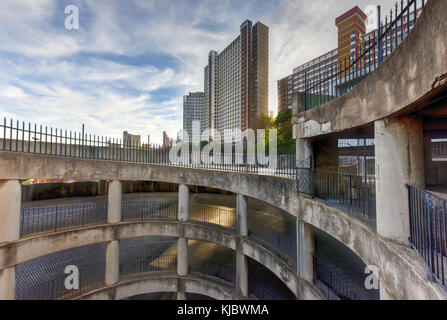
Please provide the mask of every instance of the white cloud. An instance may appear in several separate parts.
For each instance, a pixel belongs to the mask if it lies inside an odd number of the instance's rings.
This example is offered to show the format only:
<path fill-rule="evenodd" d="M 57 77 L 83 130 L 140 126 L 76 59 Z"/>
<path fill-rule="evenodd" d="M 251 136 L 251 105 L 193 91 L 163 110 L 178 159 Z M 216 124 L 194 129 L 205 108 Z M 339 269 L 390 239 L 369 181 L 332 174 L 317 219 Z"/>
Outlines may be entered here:
<path fill-rule="evenodd" d="M 64 29 L 65 10 L 57 0 L 0 0 L 0 109 L 3 114 L 37 122 L 51 123 L 63 127 L 79 128 L 82 121 L 95 132 L 120 136 L 123 129 L 145 136 L 149 133 L 161 142 L 161 131 L 166 129 L 173 138 L 181 127 L 182 109 L 182 96 L 155 97 L 158 89 L 180 89 L 184 93 L 203 90 L 203 71 L 210 50 L 221 50 L 238 35 L 240 24 L 246 19 L 259 20 L 270 26 L 270 109 L 277 111 L 277 80 L 291 73 L 293 68 L 334 48 L 336 44 L 335 17 L 357 4 L 362 8 L 374 3 L 364 0 L 354 2 L 329 0 L 279 0 L 268 2 L 250 1 L 200 1 L 196 3 L 190 0 L 166 1 L 128 0 L 125 6 L 118 0 L 69 1 L 79 7 L 80 30 L 69 31 Z M 170 60 L 159 64 L 130 63 L 125 59 Z M 394 3 L 383 0 L 389 8 Z M 114 59 L 104 58 L 113 54 Z"/>

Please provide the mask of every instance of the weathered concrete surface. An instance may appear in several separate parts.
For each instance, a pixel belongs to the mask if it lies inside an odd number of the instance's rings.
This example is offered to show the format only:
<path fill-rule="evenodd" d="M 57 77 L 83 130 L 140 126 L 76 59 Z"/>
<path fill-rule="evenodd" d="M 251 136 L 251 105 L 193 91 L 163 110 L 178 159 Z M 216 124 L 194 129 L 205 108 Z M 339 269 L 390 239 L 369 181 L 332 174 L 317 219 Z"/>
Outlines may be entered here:
<path fill-rule="evenodd" d="M 430 93 L 447 89 L 447 83 L 441 84 L 435 79 L 447 73 L 447 7 L 447 0 L 434 0 L 428 2 L 415 26 L 405 40 L 393 52 L 389 58 L 354 89 L 345 95 L 313 109 L 296 115 L 293 120 L 296 125 L 297 138 L 303 138 L 316 136 L 358 127 L 392 115 L 398 112 L 410 112 L 419 106 L 413 104 Z"/>
<path fill-rule="evenodd" d="M 395 298 L 399 300 L 447 300 L 447 294 L 438 283 L 429 280 L 427 270 L 422 260 L 416 252 L 409 247 L 385 240 L 372 231 L 364 224 L 349 217 L 337 209 L 329 207 L 317 201 L 311 199 L 301 198 L 301 216 L 302 220 L 329 234 L 344 244 L 360 257 L 367 266 L 377 266 L 380 272 L 381 285 Z"/>
<path fill-rule="evenodd" d="M 247 297 L 249 293 L 248 272 L 248 260 L 246 256 L 240 252 L 236 252 L 236 286 L 238 291 L 245 297 Z"/>
<path fill-rule="evenodd" d="M 0 244 L 3 243 L 18 240 L 20 233 L 20 219 L 21 197 L 21 188 L 20 181 L 16 180 L 0 180 Z"/>
<path fill-rule="evenodd" d="M 238 233 L 242 236 L 248 236 L 248 224 L 247 203 L 247 197 L 243 195 L 239 194 L 237 194 L 236 205 L 236 214 L 237 212 L 236 219 L 237 229 Z"/>
<path fill-rule="evenodd" d="M 386 238 L 409 246 L 410 229 L 408 191 L 406 185 L 412 185 L 425 190 L 423 137 L 422 121 L 419 117 L 405 117 L 386 120 L 379 120 L 375 122 L 375 157 L 376 191 L 377 233 Z"/>
<path fill-rule="evenodd" d="M 297 249 L 297 257 L 299 257 L 298 261 L 299 261 L 297 270 L 300 278 L 304 279 L 310 283 L 314 283 L 314 263 L 315 243 L 315 239 L 313 230 L 312 226 L 298 219 L 297 220 L 297 233 L 299 237 Z"/>
<path fill-rule="evenodd" d="M 245 173 L 219 171 L 168 166 L 82 159 L 58 157 L 34 154 L 19 153 L 0 151 L 0 177 L 7 179 L 26 179 L 30 178 L 53 179 L 77 179 L 84 180 L 157 181 L 169 183 L 192 185 L 213 188 L 232 192 L 261 200 L 295 215 L 297 211 L 297 202 L 295 180 L 289 179 Z"/>
<path fill-rule="evenodd" d="M 107 219 L 108 223 L 117 223 L 121 221 L 122 213 L 122 185 L 121 181 L 117 180 L 109 181 L 108 190 L 108 214 Z"/>
<path fill-rule="evenodd" d="M 189 190 L 187 186 L 183 184 L 182 183 L 179 187 L 178 196 L 178 217 L 179 221 L 186 222 L 189 220 Z"/>
<path fill-rule="evenodd" d="M 15 271 L 15 267 L 12 267 L 1 270 L 0 271 L 0 300 L 14 300 L 15 298 L 16 277 L 14 276 L 16 275 Z"/>
<path fill-rule="evenodd" d="M 216 243 L 238 252 L 253 259 L 263 265 L 279 278 L 298 298 L 300 289 L 307 286 L 315 295 L 319 295 L 313 285 L 305 281 L 299 281 L 295 273 L 296 267 L 292 261 L 286 261 L 268 249 L 248 238 L 242 237 L 231 231 L 191 222 L 185 223 L 174 221 L 151 221 L 131 223 L 125 222 L 114 225 L 103 225 L 70 230 L 22 239 L 18 241 L 0 246 L 0 270 L 7 268 L 37 257 L 72 248 L 102 242 L 108 242 L 122 239 L 146 236 L 159 236 L 182 237 L 189 239 Z"/>
<path fill-rule="evenodd" d="M 41 155 L 24 154 L 0 151 L 0 176 L 9 179 L 44 178 L 63 179 L 67 178 L 121 180 L 145 180 L 210 187 L 241 194 L 266 202 L 283 210 L 324 231 L 352 249 L 365 263 L 378 265 L 384 273 L 382 282 L 397 299 L 421 298 L 432 299 L 447 299 L 447 295 L 438 284 L 426 280 L 426 271 L 421 259 L 408 247 L 397 254 L 393 244 L 384 241 L 366 226 L 358 227 L 360 223 L 337 210 L 326 206 L 316 201 L 297 196 L 295 180 L 269 176 L 229 172 L 127 163 L 120 163 L 104 161 L 61 158 Z M 55 248 L 62 250 L 87 244 L 114 240 L 114 232 L 121 233 L 120 237 L 127 233 L 127 237 L 135 237 L 139 235 L 155 235 L 172 233 L 175 238 L 179 236 L 178 226 L 171 224 L 162 223 L 158 226 L 151 224 L 138 224 L 127 227 L 103 226 L 104 232 L 98 229 L 74 231 L 67 234 L 61 232 L 57 238 L 37 237 L 18 241 L 9 245 L 0 246 L 0 269 L 22 261 L 54 252 Z M 208 241 L 226 241 L 228 247 L 236 248 L 236 241 L 220 229 L 209 232 L 200 227 L 190 225 L 184 229 L 184 238 Z M 396 275 L 392 275 L 384 259 L 390 259 L 393 266 Z M 407 277 L 397 276 L 405 270 Z M 372 260 L 370 251 L 375 252 Z M 368 249 L 358 250 L 366 245 Z M 381 259 L 382 249 L 384 255 Z M 414 282 L 408 280 L 414 278 Z M 353 244 L 352 239 L 356 239 Z M 243 253 L 250 256 L 247 252 Z"/>
<path fill-rule="evenodd" d="M 115 285 L 109 287 L 98 289 L 93 292 L 85 294 L 75 299 L 92 300 L 118 300 L 144 294 L 162 292 L 178 292 L 180 288 L 185 292 L 203 295 L 218 300 L 242 300 L 246 299 L 237 293 L 234 287 L 230 284 L 225 284 L 217 278 L 214 282 L 210 277 L 198 274 L 194 274 L 186 277 L 179 277 L 175 275 L 162 275 L 152 276 L 145 279 L 126 281 L 122 281 Z"/>
<path fill-rule="evenodd" d="M 114 240 L 107 243 L 106 254 L 106 260 L 105 281 L 106 285 L 113 285 L 119 281 L 119 240 Z"/>
<path fill-rule="evenodd" d="M 187 239 L 183 237 L 179 237 L 178 239 L 177 250 L 177 274 L 180 276 L 184 276 L 188 275 L 189 258 L 188 251 L 188 241 Z"/>

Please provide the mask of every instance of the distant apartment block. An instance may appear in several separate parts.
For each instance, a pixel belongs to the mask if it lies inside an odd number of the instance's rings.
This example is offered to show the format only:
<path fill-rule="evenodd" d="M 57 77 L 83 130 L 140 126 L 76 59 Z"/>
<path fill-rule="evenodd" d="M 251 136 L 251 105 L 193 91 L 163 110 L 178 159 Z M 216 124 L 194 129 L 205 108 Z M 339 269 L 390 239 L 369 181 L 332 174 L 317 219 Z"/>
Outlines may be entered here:
<path fill-rule="evenodd" d="M 134 135 L 127 132 L 129 131 L 124 131 L 123 134 L 123 143 L 124 145 L 135 146 L 140 146 L 141 140 L 141 136 L 139 135 Z"/>
<path fill-rule="evenodd" d="M 183 97 L 183 130 L 187 132 L 188 134 L 189 141 L 200 141 L 201 133 L 206 129 L 205 122 L 205 96 L 203 92 L 193 92 Z M 195 136 L 193 136 L 193 121 L 200 121 L 199 133 L 198 131 Z"/>
<path fill-rule="evenodd" d="M 288 76 L 278 80 L 278 112 L 292 108 L 293 95 L 299 92 L 303 92 L 311 87 L 316 85 L 326 78 L 334 75 L 348 67 L 348 70 L 337 76 L 347 78 L 351 75 L 350 81 L 357 81 L 361 79 L 354 79 L 356 68 L 363 68 L 367 67 L 367 73 L 373 71 L 378 64 L 377 62 L 378 52 L 373 51 L 364 55 L 365 50 L 377 41 L 379 31 L 376 29 L 366 34 L 366 29 L 367 15 L 357 6 L 356 6 L 335 19 L 335 24 L 338 30 L 338 47 L 300 66 L 293 69 L 293 73 Z M 419 9 L 409 15 L 403 15 L 397 26 L 392 32 L 393 36 L 393 40 L 389 39 L 383 42 L 382 46 L 384 54 L 388 56 L 399 43 L 403 40 L 407 33 L 407 29 L 412 28 L 421 11 Z M 358 59 L 362 61 L 349 68 L 350 63 Z M 318 92 L 329 92 L 329 88 L 319 88 Z M 401 25 L 403 32 L 401 34 Z"/>
<path fill-rule="evenodd" d="M 235 39 L 221 52 L 211 51 L 208 58 L 208 63 L 204 70 L 205 125 L 206 128 L 215 129 L 223 135 L 224 129 L 239 129 L 243 130 L 253 127 L 258 117 L 268 112 L 268 71 L 269 59 L 268 55 L 269 41 L 269 28 L 260 22 L 253 25 L 251 21 L 247 20 L 240 26 L 240 35 Z"/>

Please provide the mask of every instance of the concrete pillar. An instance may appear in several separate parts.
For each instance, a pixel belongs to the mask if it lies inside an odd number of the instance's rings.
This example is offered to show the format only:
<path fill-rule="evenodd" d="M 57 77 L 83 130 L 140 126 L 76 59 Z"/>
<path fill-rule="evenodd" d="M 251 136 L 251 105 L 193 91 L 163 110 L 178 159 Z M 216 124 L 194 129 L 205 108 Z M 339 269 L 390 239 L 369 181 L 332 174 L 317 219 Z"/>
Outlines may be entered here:
<path fill-rule="evenodd" d="M 308 139 L 304 139 L 300 138 L 296 140 L 296 155 L 297 167 L 300 168 L 311 168 L 311 163 L 309 160 L 312 155 L 312 152 L 311 143 Z"/>
<path fill-rule="evenodd" d="M 244 297 L 248 297 L 249 295 L 248 273 L 248 260 L 246 256 L 242 253 L 238 252 L 236 254 L 236 285 L 237 289 Z"/>
<path fill-rule="evenodd" d="M 15 298 L 16 277 L 15 276 L 15 265 L 14 267 L 10 267 L 2 270 L 0 270 L 0 300 L 14 300 Z"/>
<path fill-rule="evenodd" d="M 180 276 L 187 276 L 188 274 L 189 259 L 188 258 L 188 240 L 185 238 L 181 237 L 178 239 L 177 252 L 177 274 Z"/>
<path fill-rule="evenodd" d="M 20 220 L 21 198 L 21 184 L 19 180 L 0 180 L 0 243 L 10 242 L 18 240 L 20 235 Z"/>
<path fill-rule="evenodd" d="M 296 220 L 297 234 L 297 273 L 299 277 L 313 284 L 315 275 L 314 268 L 315 239 L 312 226 L 306 223 L 299 219 Z"/>
<path fill-rule="evenodd" d="M 423 130 L 421 118 L 413 117 L 380 120 L 375 122 L 375 154 L 377 231 L 383 237 L 405 244 L 409 244 L 409 204 L 406 183 L 425 189 L 423 137 Z"/>
<path fill-rule="evenodd" d="M 189 218 L 189 190 L 187 186 L 183 184 L 182 183 L 179 187 L 178 196 L 178 220 L 182 222 L 187 222 Z"/>
<path fill-rule="evenodd" d="M 183 291 L 178 291 L 177 294 L 177 300 L 181 300 L 182 301 L 187 300 L 186 293 Z"/>
<path fill-rule="evenodd" d="M 237 228 L 237 232 L 242 236 L 248 236 L 248 226 L 247 205 L 247 197 L 243 195 L 239 194 L 237 194 L 236 208 L 237 214 L 236 220 Z"/>
<path fill-rule="evenodd" d="M 118 223 L 121 221 L 122 209 L 122 182 L 117 180 L 109 181 L 108 192 L 108 223 Z"/>
<path fill-rule="evenodd" d="M 112 285 L 116 284 L 119 280 L 119 240 L 114 240 L 107 243 L 106 254 L 106 262 L 105 281 L 106 285 Z"/>

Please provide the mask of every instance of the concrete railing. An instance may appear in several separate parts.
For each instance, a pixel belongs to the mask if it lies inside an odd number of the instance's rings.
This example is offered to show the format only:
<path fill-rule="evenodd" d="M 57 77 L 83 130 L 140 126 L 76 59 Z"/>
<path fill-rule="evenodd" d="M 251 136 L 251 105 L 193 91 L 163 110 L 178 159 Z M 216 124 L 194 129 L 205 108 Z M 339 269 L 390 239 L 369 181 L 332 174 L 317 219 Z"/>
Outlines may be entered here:
<path fill-rule="evenodd" d="M 162 221 L 148 221 L 146 222 L 123 222 L 111 225 L 107 224 L 103 225 L 85 227 L 28 237 L 17 241 L 0 246 L 0 270 L 12 267 L 35 258 L 73 248 L 100 243 L 145 236 L 155 236 L 184 237 L 188 239 L 215 243 L 236 251 L 258 262 L 268 269 L 275 275 L 298 297 L 305 291 L 305 299 L 309 298 L 309 294 L 318 297 L 320 293 L 310 284 L 296 276 L 296 263 L 291 260 L 285 260 L 284 256 L 276 254 L 251 238 L 242 237 L 233 231 L 194 222 Z"/>
<path fill-rule="evenodd" d="M 346 94 L 308 111 L 298 112 L 303 109 L 304 99 L 299 99 L 295 102 L 293 122 L 296 126 L 296 132 L 297 138 L 309 138 L 359 127 L 396 114 L 409 114 L 425 105 L 438 94 L 447 89 L 447 83 L 444 78 L 447 73 L 447 43 L 447 5 L 446 0 L 430 0 L 426 5 L 411 32 L 404 40 L 381 65 L 356 87 Z"/>
<path fill-rule="evenodd" d="M 129 279 L 121 281 L 111 286 L 105 286 L 91 291 L 75 298 L 77 300 L 118 300 L 145 294 L 165 292 L 176 293 L 180 292 L 198 294 L 218 300 L 255 300 L 258 298 L 252 295 L 248 298 L 240 294 L 236 289 L 235 285 L 230 283 L 224 283 L 219 279 L 213 279 L 208 276 L 195 273 L 185 277 L 181 277 L 175 274 L 167 275 L 147 276 L 129 280 Z"/>

